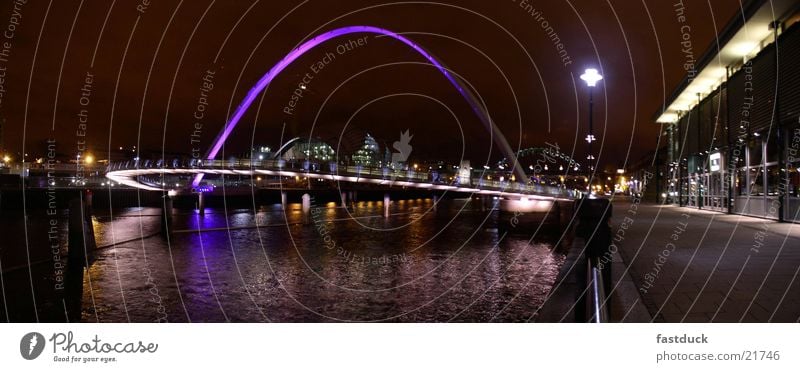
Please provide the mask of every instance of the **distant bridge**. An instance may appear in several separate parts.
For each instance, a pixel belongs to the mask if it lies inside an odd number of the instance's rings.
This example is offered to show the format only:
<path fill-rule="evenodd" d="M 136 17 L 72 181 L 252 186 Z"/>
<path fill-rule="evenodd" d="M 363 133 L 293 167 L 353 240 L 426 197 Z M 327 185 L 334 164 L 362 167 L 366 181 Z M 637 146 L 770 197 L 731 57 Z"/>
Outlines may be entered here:
<path fill-rule="evenodd" d="M 433 181 L 427 172 L 405 171 L 386 168 L 375 168 L 356 166 L 341 166 L 335 163 L 316 164 L 307 162 L 292 163 L 281 160 L 237 160 L 233 161 L 211 160 L 194 167 L 176 167 L 140 168 L 138 164 L 124 163 L 117 163 L 110 165 L 106 177 L 119 184 L 150 191 L 164 191 L 187 192 L 196 191 L 191 179 L 196 174 L 223 176 L 244 176 L 253 179 L 261 176 L 270 177 L 299 177 L 347 183 L 375 185 L 390 188 L 397 187 L 436 191 L 446 191 L 493 196 L 518 200 L 573 200 L 576 192 L 562 187 L 474 178 L 468 182 L 448 183 Z M 215 180 L 206 180 L 210 184 L 214 185 Z"/>
<path fill-rule="evenodd" d="M 412 188 L 435 191 L 450 191 L 500 197 L 514 205 L 519 204 L 526 208 L 534 201 L 574 200 L 576 193 L 563 187 L 528 184 L 528 177 L 518 162 L 517 157 L 502 133 L 492 120 L 484 104 L 461 79 L 430 53 L 408 38 L 389 30 L 368 26 L 349 26 L 335 29 L 321 34 L 299 45 L 278 62 L 255 83 L 214 140 L 204 159 L 189 166 L 174 163 L 170 166 L 161 162 L 153 168 L 139 167 L 139 163 L 111 164 L 106 177 L 118 183 L 145 190 L 162 191 L 198 190 L 202 200 L 202 181 L 205 175 L 232 176 L 243 176 L 304 177 L 314 179 L 395 187 Z M 327 168 L 288 169 L 284 163 L 270 159 L 263 161 L 240 160 L 232 162 L 216 159 L 228 137 L 255 100 L 284 69 L 310 50 L 329 40 L 351 34 L 372 34 L 393 39 L 417 52 L 442 74 L 445 78 L 468 103 L 507 160 L 511 172 L 521 182 L 474 179 L 458 184 L 434 182 L 427 173 L 418 173 L 411 171 L 397 171 L 387 168 L 372 169 L 349 166 L 340 168 L 337 163 L 330 163 Z M 164 182 L 167 175 L 184 182 Z M 165 185 L 177 185 L 173 189 Z"/>

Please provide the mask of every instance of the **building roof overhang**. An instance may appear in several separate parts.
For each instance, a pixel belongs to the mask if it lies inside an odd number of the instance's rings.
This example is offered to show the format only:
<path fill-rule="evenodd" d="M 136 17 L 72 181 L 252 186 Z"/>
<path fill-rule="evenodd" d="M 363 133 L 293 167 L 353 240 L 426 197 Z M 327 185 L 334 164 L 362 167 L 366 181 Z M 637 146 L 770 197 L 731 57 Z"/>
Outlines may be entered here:
<path fill-rule="evenodd" d="M 683 113 L 691 110 L 704 98 L 717 89 L 728 77 L 728 67 L 739 65 L 757 54 L 773 41 L 774 21 L 783 19 L 798 6 L 797 0 L 752 0 L 743 4 L 736 16 L 727 24 L 703 55 L 695 61 L 693 69 L 689 69 L 681 82 L 654 116 L 655 121 L 660 124 L 677 122 Z"/>

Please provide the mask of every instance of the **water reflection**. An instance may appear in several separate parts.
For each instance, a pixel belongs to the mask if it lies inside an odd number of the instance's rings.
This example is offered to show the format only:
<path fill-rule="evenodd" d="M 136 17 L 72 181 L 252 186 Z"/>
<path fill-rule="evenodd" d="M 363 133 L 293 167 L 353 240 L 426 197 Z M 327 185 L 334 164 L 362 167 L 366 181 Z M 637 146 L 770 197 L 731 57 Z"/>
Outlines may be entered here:
<path fill-rule="evenodd" d="M 359 201 L 344 208 L 335 203 L 317 205 L 317 217 L 304 226 L 300 204 L 291 204 L 285 212 L 278 206 L 262 206 L 257 209 L 208 210 L 204 217 L 194 212 L 175 212 L 174 229 L 182 232 L 166 237 L 155 235 L 118 244 L 115 248 L 100 250 L 84 285 L 84 321 L 96 321 L 240 321 L 527 321 L 547 295 L 563 258 L 551 248 L 558 235 L 532 237 L 525 234 L 498 229 L 496 212 L 481 212 L 464 200 L 442 201 L 435 212 L 431 198 L 393 202 L 390 219 L 383 218 L 382 202 Z M 111 218 L 97 218 L 98 246 L 158 231 L 158 209 L 136 209 Z M 134 218 L 130 214 L 155 216 Z"/>

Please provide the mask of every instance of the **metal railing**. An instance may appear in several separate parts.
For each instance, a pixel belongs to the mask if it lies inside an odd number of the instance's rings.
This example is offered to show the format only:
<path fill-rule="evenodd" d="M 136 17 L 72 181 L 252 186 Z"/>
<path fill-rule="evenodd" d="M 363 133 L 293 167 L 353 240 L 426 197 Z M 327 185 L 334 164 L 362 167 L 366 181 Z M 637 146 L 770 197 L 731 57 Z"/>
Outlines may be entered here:
<path fill-rule="evenodd" d="M 609 318 L 610 308 L 607 285 L 611 285 L 612 253 L 608 250 L 612 243 L 611 227 L 609 221 L 613 210 L 609 199 L 591 199 L 587 198 L 575 203 L 577 223 L 575 229 L 575 248 L 580 249 L 582 256 L 582 263 L 577 266 L 577 280 L 582 289 L 579 298 L 579 305 L 575 309 L 576 321 L 583 322 L 587 321 L 595 323 L 608 322 Z"/>
<path fill-rule="evenodd" d="M 314 162 L 310 161 L 233 159 L 229 160 L 210 160 L 192 159 L 188 160 L 176 159 L 171 160 L 157 159 L 155 160 L 133 160 L 110 163 L 107 168 L 107 172 L 135 169 L 197 169 L 199 173 L 204 169 L 255 170 L 267 170 L 294 171 L 299 173 L 350 176 L 398 181 L 429 182 L 435 184 L 451 184 L 441 179 L 433 179 L 433 173 L 426 171 L 421 171 L 357 165 L 347 165 L 334 162 Z M 498 191 L 552 196 L 560 198 L 574 199 L 579 192 L 564 187 L 509 181 L 490 180 L 481 178 L 472 178 L 466 183 L 458 183 L 453 186 L 469 188 L 475 188 Z"/>
<path fill-rule="evenodd" d="M 608 316 L 607 299 L 601 269 L 591 262 L 593 260 L 587 260 L 587 269 L 589 272 L 586 278 L 590 281 L 589 292 L 590 290 L 589 300 L 587 304 L 589 314 L 591 314 L 589 321 L 595 323 L 604 323 L 608 322 Z"/>

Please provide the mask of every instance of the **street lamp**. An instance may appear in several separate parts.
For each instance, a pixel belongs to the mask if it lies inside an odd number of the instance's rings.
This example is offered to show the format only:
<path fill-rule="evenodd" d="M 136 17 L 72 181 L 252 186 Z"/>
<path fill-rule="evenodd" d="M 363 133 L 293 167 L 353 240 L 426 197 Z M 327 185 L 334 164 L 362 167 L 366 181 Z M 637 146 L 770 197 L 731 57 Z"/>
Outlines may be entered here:
<path fill-rule="evenodd" d="M 596 69 L 590 68 L 585 70 L 584 74 L 579 77 L 586 82 L 589 89 L 589 132 L 586 138 L 588 145 L 589 172 L 592 174 L 594 170 L 594 157 L 592 154 L 592 144 L 595 140 L 595 137 L 593 133 L 593 88 L 596 86 L 597 82 L 603 79 L 602 75 L 600 75 Z"/>

